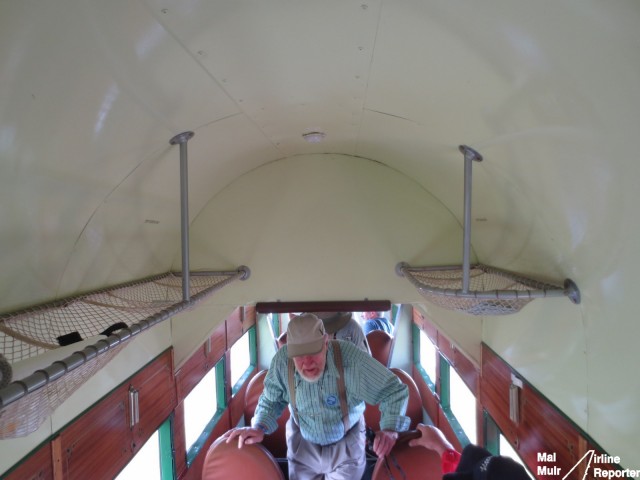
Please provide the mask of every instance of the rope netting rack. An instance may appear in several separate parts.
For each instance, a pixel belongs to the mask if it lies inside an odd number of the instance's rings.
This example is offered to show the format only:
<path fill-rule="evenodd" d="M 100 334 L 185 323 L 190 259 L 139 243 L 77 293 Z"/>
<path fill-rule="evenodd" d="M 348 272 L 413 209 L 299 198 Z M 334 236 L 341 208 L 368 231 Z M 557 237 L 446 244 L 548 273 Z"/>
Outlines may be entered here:
<path fill-rule="evenodd" d="M 399 276 L 407 278 L 427 300 L 443 308 L 457 311 L 472 315 L 503 315 L 516 313 L 535 298 L 558 297 L 566 296 L 575 304 L 580 303 L 580 293 L 576 284 L 570 279 L 565 279 L 562 285 L 531 279 L 519 274 L 482 264 L 470 265 L 471 192 L 472 172 L 472 161 L 482 162 L 482 156 L 475 150 L 463 144 L 459 149 L 464 156 L 464 218 L 463 265 L 457 266 L 414 267 L 402 262 L 396 266 L 396 272 Z"/>
<path fill-rule="evenodd" d="M 23 436 L 35 431 L 56 408 L 89 378 L 112 359 L 127 341 L 157 324 L 196 304 L 204 298 L 234 281 L 247 279 L 250 273 L 247 267 L 242 266 L 233 271 L 207 272 L 193 272 L 188 276 L 190 297 L 187 301 L 183 296 L 183 276 L 172 272 L 11 313 L 0 315 L 0 352 L 2 356 L 2 387 L 0 391 L 0 439 Z"/>
<path fill-rule="evenodd" d="M 241 266 L 231 271 L 207 271 L 189 272 L 189 231 L 187 142 L 195 135 L 190 130 L 171 137 L 169 143 L 180 147 L 181 256 L 183 272 L 171 272 L 63 299 L 10 313 L 0 314 L 0 439 L 25 436 L 33 432 L 73 393 L 89 378 L 112 359 L 130 339 L 186 309 L 190 308 L 207 296 L 236 280 L 246 280 L 250 275 L 249 267 Z"/>

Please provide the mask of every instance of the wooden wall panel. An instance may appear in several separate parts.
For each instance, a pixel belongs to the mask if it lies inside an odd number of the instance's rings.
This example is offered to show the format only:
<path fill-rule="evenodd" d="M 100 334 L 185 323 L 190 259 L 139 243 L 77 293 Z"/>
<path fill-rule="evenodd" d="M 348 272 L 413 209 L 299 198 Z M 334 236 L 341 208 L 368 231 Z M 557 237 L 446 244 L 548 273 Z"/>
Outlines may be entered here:
<path fill-rule="evenodd" d="M 132 457 L 131 431 L 129 426 L 127 409 L 128 389 L 126 385 L 119 388 L 66 428 L 59 434 L 60 449 L 62 456 L 62 472 L 65 479 L 74 480 L 84 480 L 88 478 L 94 478 L 97 471 L 105 478 L 113 478 L 128 462 Z"/>
<path fill-rule="evenodd" d="M 489 413 L 500 428 L 507 439 L 513 444 L 517 444 L 517 433 L 514 425 L 509 419 L 509 389 L 511 382 L 511 369 L 498 357 L 489 348 L 483 348 L 481 364 L 482 386 L 480 393 L 480 402 Z"/>
<path fill-rule="evenodd" d="M 175 472 L 176 478 L 182 478 L 186 473 L 187 467 L 186 448 L 185 427 L 184 406 L 184 402 L 179 402 L 174 412 L 173 427 L 173 444 L 174 452 Z"/>
<path fill-rule="evenodd" d="M 178 402 L 182 401 L 199 382 L 202 378 L 220 359 L 224 355 L 226 348 L 226 325 L 223 321 L 209 338 L 209 342 L 210 348 L 207 347 L 207 342 L 203 343 L 193 355 L 191 355 L 175 373 Z"/>
<path fill-rule="evenodd" d="M 481 403 L 516 450 L 538 479 L 545 480 L 558 479 L 560 475 L 567 480 L 578 480 L 584 478 L 586 464 L 582 462 L 571 474 L 567 474 L 590 449 L 598 455 L 603 455 L 603 451 L 587 439 L 583 432 L 569 420 L 535 389 L 525 382 L 519 394 L 520 408 L 520 420 L 516 423 L 509 418 L 509 391 L 512 369 L 487 346 L 482 345 L 482 354 Z M 555 454 L 555 461 L 544 462 L 537 459 L 540 453 Z M 591 476 L 595 466 L 615 471 L 616 465 L 592 465 L 590 471 Z M 559 467 L 559 471 L 539 471 L 538 467 Z"/>
<path fill-rule="evenodd" d="M 226 320 L 227 335 L 226 339 L 227 349 L 231 348 L 232 345 L 244 334 L 243 323 L 244 320 L 243 315 L 243 309 L 244 308 L 240 307 L 235 309 L 232 313 Z"/>
<path fill-rule="evenodd" d="M 1 477 L 5 480 L 53 480 L 54 476 L 53 470 L 52 453 L 52 447 L 50 443 L 46 443 L 31 454 L 13 470 L 5 476 Z"/>
<path fill-rule="evenodd" d="M 133 430 L 133 449 L 135 454 L 147 440 L 160 426 L 166 420 L 177 405 L 175 383 L 173 371 L 173 350 L 168 350 L 130 380 L 129 386 L 138 392 L 139 414 L 139 420 Z"/>

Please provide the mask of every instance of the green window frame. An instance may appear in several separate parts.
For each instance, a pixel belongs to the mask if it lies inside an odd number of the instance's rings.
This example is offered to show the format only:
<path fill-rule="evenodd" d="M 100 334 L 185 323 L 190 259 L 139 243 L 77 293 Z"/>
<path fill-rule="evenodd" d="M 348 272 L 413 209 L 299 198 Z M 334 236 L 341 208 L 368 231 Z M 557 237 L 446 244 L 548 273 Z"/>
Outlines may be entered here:
<path fill-rule="evenodd" d="M 486 410 L 483 410 L 484 434 L 484 444 L 486 449 L 494 455 L 502 455 L 507 456 L 523 466 L 530 478 L 535 479 L 527 466 L 517 452 L 509 442 L 500 429 L 497 424 Z M 505 451 L 501 449 L 501 445 L 508 445 L 510 451 Z"/>
<path fill-rule="evenodd" d="M 413 362 L 417 370 L 433 394 L 437 396 L 437 387 L 436 389 L 437 378 L 432 378 L 421 363 L 421 344 L 424 337 L 422 331 L 413 323 L 412 328 Z M 436 363 L 439 361 L 440 355 L 436 346 L 435 350 L 436 358 Z M 431 341 L 428 337 L 426 341 Z"/>
<path fill-rule="evenodd" d="M 471 443 L 475 443 L 475 439 L 471 441 L 459 420 L 453 411 L 451 401 L 451 370 L 453 369 L 456 374 L 455 369 L 444 356 L 440 355 L 440 398 L 441 404 L 444 414 L 451 426 L 455 434 L 463 447 Z M 476 396 L 471 392 L 474 397 Z"/>
<path fill-rule="evenodd" d="M 225 391 L 225 370 L 226 364 L 224 356 L 215 364 L 216 394 L 217 408 L 213 416 L 197 439 L 187 451 L 187 465 L 189 468 L 200 451 L 201 451 L 216 425 L 222 416 L 227 406 L 227 401 Z"/>
<path fill-rule="evenodd" d="M 249 343 L 249 351 L 250 357 L 248 366 L 232 387 L 232 397 L 239 391 L 250 376 L 257 365 L 257 346 L 256 327 L 252 326 L 236 343 L 243 340 L 246 337 Z"/>

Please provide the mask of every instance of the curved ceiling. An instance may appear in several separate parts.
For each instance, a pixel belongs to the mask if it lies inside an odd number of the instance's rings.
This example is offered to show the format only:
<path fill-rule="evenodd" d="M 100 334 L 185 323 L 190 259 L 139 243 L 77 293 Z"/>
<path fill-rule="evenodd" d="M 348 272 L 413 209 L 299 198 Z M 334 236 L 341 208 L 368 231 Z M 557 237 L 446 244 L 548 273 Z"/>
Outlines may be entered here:
<path fill-rule="evenodd" d="M 604 6 L 596 2 L 535 3 L 408 1 L 259 1 L 219 2 L 155 0 L 100 2 L 79 0 L 63 2 L 3 2 L 0 29 L 0 153 L 2 157 L 3 244 L 11 246 L 11 255 L 2 255 L 4 306 L 8 308 L 167 269 L 179 243 L 176 214 L 178 206 L 177 153 L 167 141 L 182 130 L 197 132 L 190 144 L 190 198 L 192 219 L 225 186 L 246 172 L 277 159 L 312 153 L 339 153 L 377 160 L 413 179 L 461 219 L 462 169 L 457 144 L 466 143 L 478 148 L 488 159 L 474 179 L 475 250 L 487 264 L 499 256 L 502 266 L 511 266 L 518 258 L 535 271 L 538 254 L 521 259 L 533 230 L 557 257 L 579 248 L 592 212 L 622 207 L 611 187 L 627 180 L 617 165 L 626 169 L 636 121 L 638 64 L 637 6 L 631 1 Z M 305 143 L 301 134 L 317 130 L 327 133 L 323 143 Z M 95 256 L 94 265 L 76 265 L 77 252 Z M 100 261 L 105 255 L 118 256 L 117 263 Z M 509 247 L 495 242 L 509 235 Z M 559 270 L 571 273 L 569 260 Z"/>
<path fill-rule="evenodd" d="M 208 218 L 237 219 L 228 231 L 242 231 L 240 223 L 258 219 L 262 176 L 294 164 L 305 167 L 280 171 L 283 189 L 312 181 L 322 157 L 331 159 L 320 172 L 337 178 L 357 160 L 376 182 L 379 163 L 394 186 L 394 209 L 380 207 L 381 225 L 400 228 L 396 222 L 406 210 L 416 214 L 405 219 L 412 233 L 431 235 L 428 227 L 448 226 L 432 252 L 389 233 L 373 252 L 387 251 L 389 261 L 413 259 L 451 261 L 451 247 L 461 239 L 462 199 L 462 158 L 456 147 L 464 142 L 480 151 L 486 160 L 474 167 L 473 250 L 481 262 L 554 279 L 572 277 L 581 288 L 584 303 L 570 310 L 537 307 L 518 321 L 491 319 L 482 324 L 482 337 L 515 366 L 543 384 L 550 367 L 561 373 L 544 389 L 562 409 L 612 451 L 634 451 L 634 427 L 640 388 L 631 368 L 622 371 L 628 395 L 616 399 L 621 377 L 609 376 L 609 367 L 625 364 L 619 352 L 635 351 L 635 280 L 640 269 L 637 178 L 640 172 L 636 140 L 640 126 L 640 8 L 635 0 L 542 2 L 422 0 L 238 0 L 234 1 L 176 0 L 28 0 L 0 3 L 0 310 L 7 311 L 58 297 L 176 268 L 180 243 L 178 153 L 168 140 L 184 130 L 196 132 L 189 144 L 190 206 L 196 260 L 209 268 L 228 268 L 226 253 L 238 253 L 228 236 L 218 237 Z M 538 350 L 516 335 L 539 330 L 558 335 Z M 262 266 L 273 252 L 256 247 L 261 231 L 255 222 L 253 244 L 240 243 Z M 281 235 L 268 240 L 289 239 L 299 224 L 285 216 L 274 223 Z M 565 336 L 571 336 L 571 361 L 553 366 Z M 353 227 L 348 242 L 377 234 L 375 221 L 364 230 Z M 437 226 L 417 216 L 426 203 L 434 207 Z M 301 135 L 314 130 L 327 134 L 321 143 L 307 143 Z M 568 378 L 580 384 L 569 395 L 562 394 Z M 361 286 L 343 291 L 343 295 L 361 294 Z M 264 291 L 251 291 L 246 297 L 259 300 Z M 342 189 L 340 199 L 353 200 L 348 189 Z M 202 258 L 214 245 L 224 249 Z M 613 421 L 606 419 L 616 407 L 620 412 Z M 362 202 L 356 210 L 371 215 Z M 361 252 L 344 260 L 364 259 Z"/>

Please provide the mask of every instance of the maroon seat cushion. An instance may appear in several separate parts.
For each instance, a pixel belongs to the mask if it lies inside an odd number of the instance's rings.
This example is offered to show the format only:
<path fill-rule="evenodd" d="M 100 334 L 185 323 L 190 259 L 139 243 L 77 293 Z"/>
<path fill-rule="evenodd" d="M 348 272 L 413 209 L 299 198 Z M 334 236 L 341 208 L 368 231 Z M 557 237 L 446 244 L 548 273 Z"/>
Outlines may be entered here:
<path fill-rule="evenodd" d="M 228 444 L 223 438 L 219 438 L 211 446 L 206 455 L 202 471 L 202 480 L 225 480 L 234 478 L 276 480 L 284 480 L 284 475 L 278 464 L 266 448 L 259 444 L 246 445 L 240 449 L 235 441 Z"/>
<path fill-rule="evenodd" d="M 441 480 L 443 475 L 440 456 L 435 451 L 420 447 L 411 447 L 407 444 L 410 439 L 419 436 L 419 432 L 412 431 L 403 433 L 399 438 L 390 454 L 383 458 L 378 458 L 372 474 L 372 480 L 387 480 L 393 478 L 407 480 Z"/>

